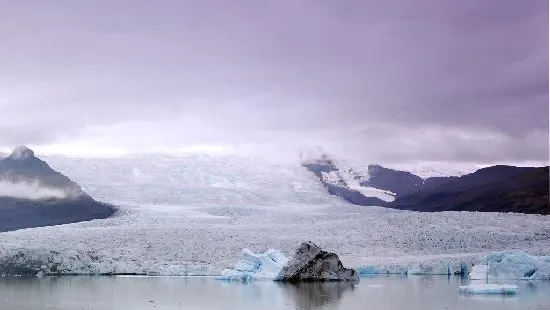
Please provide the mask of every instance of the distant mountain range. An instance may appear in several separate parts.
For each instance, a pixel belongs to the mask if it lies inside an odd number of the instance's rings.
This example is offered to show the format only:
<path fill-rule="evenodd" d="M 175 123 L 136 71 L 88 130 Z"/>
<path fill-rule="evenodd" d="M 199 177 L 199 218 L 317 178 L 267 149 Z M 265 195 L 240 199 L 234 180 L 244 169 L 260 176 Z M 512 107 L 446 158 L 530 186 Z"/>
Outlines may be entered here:
<path fill-rule="evenodd" d="M 114 207 L 96 201 L 84 192 L 80 186 L 62 174 L 54 170 L 45 162 L 35 157 L 33 151 L 25 147 L 18 147 L 7 157 L 0 160 L 0 232 L 18 229 L 63 224 L 110 217 L 115 211 Z"/>
<path fill-rule="evenodd" d="M 428 212 L 449 211 L 511 212 L 541 214 L 550 214 L 549 199 L 549 167 L 519 167 L 499 165 L 480 169 L 472 173 L 460 176 L 422 178 L 411 173 L 387 168 L 377 165 L 369 165 L 366 171 L 359 171 L 336 162 L 324 154 L 318 159 L 305 162 L 301 164 L 315 174 L 325 186 L 330 194 L 336 195 L 353 204 L 371 206 L 383 206 L 392 208 Z"/>

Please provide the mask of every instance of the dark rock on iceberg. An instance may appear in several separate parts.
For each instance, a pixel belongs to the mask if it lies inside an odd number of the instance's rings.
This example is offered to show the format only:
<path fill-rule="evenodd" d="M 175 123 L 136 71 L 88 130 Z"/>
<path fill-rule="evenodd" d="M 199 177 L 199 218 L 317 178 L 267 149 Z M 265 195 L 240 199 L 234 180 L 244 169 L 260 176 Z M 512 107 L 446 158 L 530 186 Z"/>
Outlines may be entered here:
<path fill-rule="evenodd" d="M 345 268 L 336 254 L 324 251 L 311 242 L 303 242 L 298 248 L 295 255 L 281 271 L 276 280 L 286 282 L 319 281 L 359 281 L 358 273 L 352 269 Z"/>

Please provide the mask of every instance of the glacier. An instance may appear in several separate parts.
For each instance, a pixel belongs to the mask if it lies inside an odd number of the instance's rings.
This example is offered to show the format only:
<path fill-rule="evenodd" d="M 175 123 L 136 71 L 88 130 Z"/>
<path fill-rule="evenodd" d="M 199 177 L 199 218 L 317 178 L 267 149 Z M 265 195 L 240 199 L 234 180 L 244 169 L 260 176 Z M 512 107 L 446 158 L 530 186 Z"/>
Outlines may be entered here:
<path fill-rule="evenodd" d="M 116 216 L 108 219 L 0 233 L 0 274 L 56 275 L 61 274 L 220 275 L 220 271 L 234 267 L 235 257 L 242 255 L 242 249 L 247 248 L 254 253 L 264 253 L 270 249 L 277 249 L 287 257 L 293 254 L 296 245 L 304 240 L 311 240 L 327 251 L 337 253 L 344 265 L 354 268 L 361 274 L 375 273 L 432 274 L 466 273 L 483 258 L 496 251 L 523 252 L 533 256 L 550 255 L 550 216 L 496 213 L 456 212 L 423 213 L 375 207 L 355 206 L 327 193 L 322 184 L 308 171 L 299 165 L 277 164 L 261 160 L 229 156 L 193 155 L 179 157 L 142 155 L 113 158 L 76 158 L 54 157 L 44 158 L 52 167 L 76 181 L 95 199 L 114 204 L 120 208 Z"/>

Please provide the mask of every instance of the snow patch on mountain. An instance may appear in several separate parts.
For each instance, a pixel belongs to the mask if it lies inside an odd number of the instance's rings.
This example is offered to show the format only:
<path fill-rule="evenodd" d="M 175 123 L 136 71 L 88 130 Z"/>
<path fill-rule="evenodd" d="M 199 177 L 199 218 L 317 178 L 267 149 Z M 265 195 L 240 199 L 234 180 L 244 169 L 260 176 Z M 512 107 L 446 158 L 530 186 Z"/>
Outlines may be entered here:
<path fill-rule="evenodd" d="M 30 149 L 24 146 L 19 146 L 15 148 L 9 157 L 10 159 L 17 160 L 23 160 L 34 157 L 34 152 Z"/>
<path fill-rule="evenodd" d="M 342 180 L 346 185 L 347 187 L 360 193 L 366 197 L 373 197 L 377 198 L 386 202 L 391 202 L 395 200 L 396 194 L 388 190 L 379 189 L 372 187 L 361 185 L 362 182 L 368 181 L 368 173 L 361 175 L 351 168 L 341 169 L 339 173 Z"/>
<path fill-rule="evenodd" d="M 336 188 L 340 188 L 350 193 L 357 193 L 368 198 L 377 198 L 385 202 L 390 202 L 395 200 L 396 194 L 388 190 L 380 189 L 365 185 L 368 181 L 370 177 L 367 167 L 360 168 L 352 166 L 343 161 L 336 161 L 331 159 L 326 155 L 322 155 L 320 159 L 307 161 L 301 163 L 306 167 L 319 176 L 321 180 L 324 184 L 332 186 Z M 343 192 L 337 195 L 344 195 Z"/>

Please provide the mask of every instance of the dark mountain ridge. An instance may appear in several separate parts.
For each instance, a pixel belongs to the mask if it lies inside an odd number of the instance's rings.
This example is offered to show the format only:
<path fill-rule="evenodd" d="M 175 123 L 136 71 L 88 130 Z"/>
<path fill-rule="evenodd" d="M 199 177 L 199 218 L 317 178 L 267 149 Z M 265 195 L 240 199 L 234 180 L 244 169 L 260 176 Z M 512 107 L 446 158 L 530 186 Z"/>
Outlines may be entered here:
<path fill-rule="evenodd" d="M 549 167 L 519 167 L 499 165 L 481 169 L 473 173 L 451 179 L 439 185 L 408 196 L 399 197 L 393 202 L 387 205 L 389 207 L 409 210 L 430 212 L 447 211 L 509 212 L 543 214 L 550 214 L 549 199 Z"/>
<path fill-rule="evenodd" d="M 549 176 L 548 167 L 520 167 L 500 165 L 480 169 L 472 173 L 460 176 L 422 178 L 409 172 L 386 168 L 379 165 L 368 165 L 368 176 L 357 178 L 361 186 L 374 188 L 389 191 L 395 194 L 395 200 L 387 201 L 374 197 L 366 197 L 364 193 L 346 183 L 346 179 L 340 176 L 341 170 L 326 154 L 319 160 L 306 163 L 302 165 L 315 174 L 325 186 L 330 194 L 339 196 L 350 203 L 367 206 L 382 206 L 392 208 L 425 212 L 456 211 L 509 212 L 543 214 L 550 214 L 549 199 Z M 332 178 L 328 179 L 322 173 L 333 173 Z"/>
<path fill-rule="evenodd" d="M 18 229 L 62 224 L 106 218 L 114 214 L 115 210 L 113 206 L 98 202 L 84 192 L 79 185 L 60 173 L 54 170 L 45 162 L 35 157 L 33 151 L 25 147 L 18 147 L 7 157 L 0 160 L 0 185 L 5 187 L 0 193 L 0 232 Z"/>

